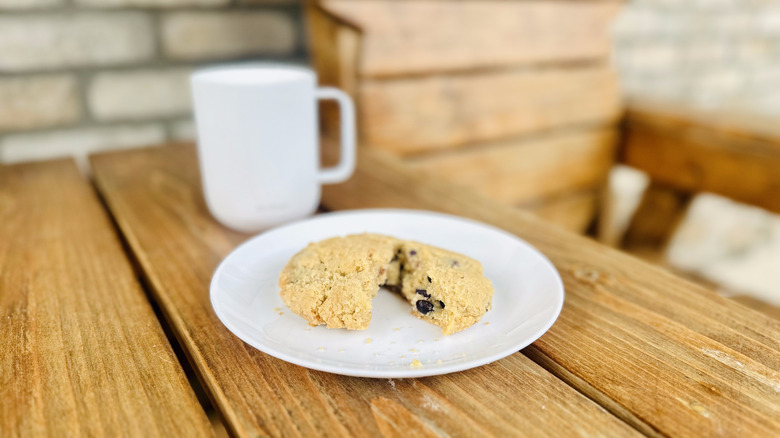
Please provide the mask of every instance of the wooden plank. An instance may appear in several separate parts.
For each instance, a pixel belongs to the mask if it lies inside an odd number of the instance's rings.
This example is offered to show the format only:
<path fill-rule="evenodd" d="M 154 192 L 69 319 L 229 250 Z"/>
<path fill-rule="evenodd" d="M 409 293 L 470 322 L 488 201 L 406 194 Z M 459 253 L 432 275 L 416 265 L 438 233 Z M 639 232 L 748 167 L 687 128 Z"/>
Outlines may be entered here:
<path fill-rule="evenodd" d="M 780 307 L 767 303 L 750 296 L 743 295 L 729 297 L 733 300 L 745 306 L 767 315 L 780 321 Z"/>
<path fill-rule="evenodd" d="M 70 159 L 50 162 L 0 167 L 0 352 L 0 389 L 0 428 L 2 436 L 212 436 L 209 422 L 188 382 L 144 293 L 140 287 L 109 219 L 93 191 Z"/>
<path fill-rule="evenodd" d="M 427 151 L 448 149 L 473 143 L 501 140 L 529 133 L 545 131 L 579 124 L 610 125 L 617 121 L 621 107 L 616 77 L 608 67 L 582 67 L 569 69 L 516 70 L 398 79 L 386 81 L 363 81 L 360 85 L 359 113 L 364 143 L 369 146 L 384 149 L 400 155 L 409 155 Z"/>
<path fill-rule="evenodd" d="M 221 411 L 232 433 L 238 436 L 398 436 L 402 434 L 460 436 L 540 436 L 635 435 L 633 430 L 519 354 L 464 373 L 419 379 L 397 380 L 352 378 L 313 371 L 277 360 L 248 346 L 232 335 L 218 320 L 210 306 L 208 292 L 210 278 L 217 263 L 246 237 L 220 227 L 208 214 L 201 193 L 195 152 L 193 146 L 169 146 L 100 155 L 92 158 L 95 180 L 150 282 L 152 290 L 215 403 Z"/>
<path fill-rule="evenodd" d="M 312 63 L 317 73 L 319 86 L 336 86 L 355 98 L 358 86 L 357 67 L 360 44 L 360 35 L 357 29 L 340 21 L 316 5 L 315 1 L 309 1 L 305 9 L 308 29 L 307 35 L 312 54 Z M 321 121 L 320 125 L 322 134 L 338 140 L 339 134 L 339 120 L 340 116 L 337 103 L 333 101 L 327 100 L 319 102 Z"/>
<path fill-rule="evenodd" d="M 689 193 L 682 193 L 670 188 L 651 183 L 646 190 L 622 240 L 621 247 L 629 251 L 648 251 L 662 253 L 671 237 L 684 217 L 692 197 Z"/>
<path fill-rule="evenodd" d="M 359 32 L 356 28 L 338 20 L 318 6 L 313 2 L 308 2 L 306 12 L 309 45 L 312 49 L 312 64 L 317 72 L 319 84 L 336 86 L 353 96 L 356 94 L 358 77 L 357 72 L 357 66 L 360 49 L 360 37 Z"/>
<path fill-rule="evenodd" d="M 652 181 L 684 191 L 693 192 L 706 191 L 719 194 L 780 213 L 780 132 L 776 121 L 721 113 L 689 111 L 657 105 L 636 104 L 627 112 L 626 119 L 622 160 L 627 164 L 648 173 Z"/>
<path fill-rule="evenodd" d="M 347 183 L 324 187 L 323 204 L 330 209 L 385 207 L 426 209 L 460 215 L 498 226 L 527 240 L 551 259 L 561 274 L 567 294 L 563 312 L 555 325 L 526 352 L 536 361 L 621 418 L 647 434 L 671 436 L 777 436 L 780 432 L 780 322 L 755 312 L 668 272 L 588 239 L 544 223 L 517 209 L 463 190 L 455 190 L 440 178 L 410 169 L 400 161 L 379 152 L 367 150 L 360 155 L 356 173 Z"/>
<path fill-rule="evenodd" d="M 546 200 L 540 203 L 535 203 L 527 205 L 521 205 L 520 208 L 529 211 L 546 222 L 550 223 L 580 234 L 585 233 L 593 222 L 600 205 L 601 195 L 601 190 L 587 190 L 589 191 L 577 192 Z"/>
<path fill-rule="evenodd" d="M 363 77 L 381 77 L 526 64 L 575 62 L 607 59 L 611 49 L 609 26 L 620 5 L 620 1 L 514 1 L 492 0 L 449 1 L 429 0 L 407 1 L 383 0 L 325 0 L 320 2 L 324 9 L 359 28 L 362 32 L 364 43 L 359 70 Z"/>
<path fill-rule="evenodd" d="M 510 204 L 519 204 L 537 202 L 569 192 L 600 188 L 606 183 L 609 171 L 615 160 L 617 136 L 615 129 L 582 129 L 513 140 L 411 159 L 407 161 L 414 168 L 431 173 L 463 186 L 470 187 L 480 194 Z"/>

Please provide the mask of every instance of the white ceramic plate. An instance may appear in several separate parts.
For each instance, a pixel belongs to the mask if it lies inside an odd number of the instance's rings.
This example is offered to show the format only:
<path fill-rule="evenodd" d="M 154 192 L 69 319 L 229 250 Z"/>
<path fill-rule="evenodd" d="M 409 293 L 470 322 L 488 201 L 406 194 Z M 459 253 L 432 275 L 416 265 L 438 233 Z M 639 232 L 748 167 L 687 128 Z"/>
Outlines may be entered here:
<path fill-rule="evenodd" d="M 406 210 L 364 210 L 325 214 L 270 230 L 251 239 L 236 249 L 220 264 L 213 277 L 210 291 L 212 305 L 218 317 L 231 332 L 250 345 L 277 358 L 312 369 L 351 376 L 391 378 L 431 376 L 469 369 L 503 358 L 527 346 L 548 330 L 559 315 L 563 303 L 564 291 L 560 277 L 551 263 L 528 243 L 502 230 L 471 220 L 429 212 Z M 373 302 L 373 317 L 369 328 L 364 331 L 311 327 L 300 317 L 290 311 L 279 296 L 278 277 L 289 258 L 309 243 L 331 237 L 364 232 L 375 232 L 418 241 L 462 253 L 481 262 L 495 289 L 492 309 L 474 326 L 449 336 L 442 336 L 439 328 L 413 316 L 409 305 L 400 295 L 381 290 Z M 422 366 L 411 365 L 416 358 Z"/>

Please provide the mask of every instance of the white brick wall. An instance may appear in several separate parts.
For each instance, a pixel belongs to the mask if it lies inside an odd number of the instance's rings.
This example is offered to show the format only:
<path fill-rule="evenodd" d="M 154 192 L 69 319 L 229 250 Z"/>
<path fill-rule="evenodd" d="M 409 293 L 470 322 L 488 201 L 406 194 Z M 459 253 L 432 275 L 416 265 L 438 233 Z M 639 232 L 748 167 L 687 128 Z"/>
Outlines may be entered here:
<path fill-rule="evenodd" d="M 82 112 L 75 78 L 71 75 L 61 74 L 59 75 L 31 76 L 12 78 L 0 78 L 0 132 L 47 127 L 70 123 L 79 119 Z"/>
<path fill-rule="evenodd" d="M 0 11 L 5 10 L 14 10 L 37 9 L 61 5 L 65 3 L 65 0 L 0 0 Z"/>
<path fill-rule="evenodd" d="M 166 55 L 174 59 L 187 60 L 223 59 L 231 57 L 240 57 L 262 53 L 269 54 L 284 54 L 293 51 L 297 44 L 297 30 L 294 22 L 287 14 L 273 11 L 231 11 L 225 12 L 200 11 L 196 12 L 181 12 L 166 14 L 162 22 L 162 44 Z"/>
<path fill-rule="evenodd" d="M 301 0 L 237 0 L 237 3 L 243 5 L 271 5 L 288 4 L 292 4 L 301 3 Z"/>
<path fill-rule="evenodd" d="M 193 120 L 188 119 L 186 120 L 182 120 L 172 123 L 170 130 L 171 130 L 170 135 L 171 139 L 175 141 L 192 141 L 196 139 L 196 128 L 194 124 Z"/>
<path fill-rule="evenodd" d="M 89 7 L 112 8 L 145 7 L 143 8 L 167 8 L 186 7 L 190 6 L 197 7 L 205 7 L 222 6 L 230 4 L 231 0 L 74 0 L 77 5 Z"/>
<path fill-rule="evenodd" d="M 780 78 L 770 72 L 780 71 L 780 2 L 745 0 L 634 0 L 627 3 L 614 25 L 614 36 L 616 47 L 616 62 L 624 90 L 630 97 L 671 100 L 710 109 L 722 108 L 780 116 Z M 759 77 L 770 77 L 766 81 Z"/>
<path fill-rule="evenodd" d="M 87 166 L 87 157 L 89 153 L 105 150 L 156 144 L 166 140 L 165 128 L 159 124 L 143 124 L 141 125 L 131 125 L 87 127 L 38 133 L 17 134 L 7 136 L 0 141 L 0 161 L 8 163 L 41 160 L 57 157 L 72 156 L 76 158 L 81 168 L 85 170 Z"/>
<path fill-rule="evenodd" d="M 189 114 L 191 106 L 190 92 L 188 80 L 191 69 L 178 69 L 146 70 L 123 72 L 107 72 L 97 74 L 88 86 L 88 103 L 91 114 L 98 120 L 104 121 L 127 120 L 138 120 L 161 117 L 168 117 Z"/>
<path fill-rule="evenodd" d="M 103 13 L 95 13 L 31 15 L 0 15 L 0 72 L 19 72 L 42 69 L 53 69 L 82 66 L 124 64 L 148 60 L 154 55 L 154 32 L 150 18 L 144 14 L 133 12 Z"/>
<path fill-rule="evenodd" d="M 108 148 L 137 146 L 174 140 L 192 140 L 196 132 L 191 121 L 191 105 L 188 76 L 194 69 L 224 62 L 269 59 L 301 62 L 301 0 L 0 0 L 0 162 L 39 159 L 74 154 L 84 166 L 86 153 Z"/>

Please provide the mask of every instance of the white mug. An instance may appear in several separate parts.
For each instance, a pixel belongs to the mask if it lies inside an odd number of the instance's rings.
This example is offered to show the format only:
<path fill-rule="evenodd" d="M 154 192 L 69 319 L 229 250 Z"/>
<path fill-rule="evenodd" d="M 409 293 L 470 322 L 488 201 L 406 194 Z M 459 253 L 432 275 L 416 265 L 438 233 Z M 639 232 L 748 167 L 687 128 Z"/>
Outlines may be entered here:
<path fill-rule="evenodd" d="M 247 232 L 257 231 L 312 214 L 319 204 L 322 184 L 343 182 L 353 173 L 355 165 L 355 117 L 353 103 L 346 93 L 331 87 L 317 87 L 316 73 L 306 68 L 280 64 L 258 63 L 209 68 L 195 72 L 190 78 L 198 139 L 199 158 L 205 197 L 209 210 L 216 219 L 228 227 Z M 335 99 L 339 105 L 341 113 L 341 161 L 336 167 L 320 169 L 317 99 Z"/>

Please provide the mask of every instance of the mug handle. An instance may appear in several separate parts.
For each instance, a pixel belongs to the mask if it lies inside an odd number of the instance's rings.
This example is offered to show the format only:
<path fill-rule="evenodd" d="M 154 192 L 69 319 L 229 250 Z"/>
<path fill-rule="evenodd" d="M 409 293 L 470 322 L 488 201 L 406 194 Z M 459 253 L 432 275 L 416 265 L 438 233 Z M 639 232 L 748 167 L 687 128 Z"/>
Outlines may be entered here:
<path fill-rule="evenodd" d="M 331 87 L 319 87 L 316 91 L 316 96 L 318 100 L 332 99 L 338 103 L 340 110 L 340 130 L 341 134 L 340 151 L 340 163 L 336 166 L 319 170 L 318 178 L 321 184 L 331 184 L 344 182 L 351 176 L 354 171 L 356 165 L 355 120 L 355 114 L 353 102 L 349 95 L 339 89 Z"/>

